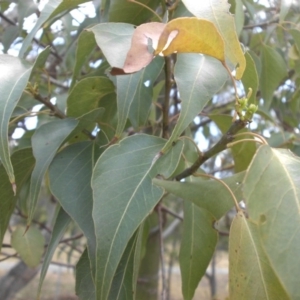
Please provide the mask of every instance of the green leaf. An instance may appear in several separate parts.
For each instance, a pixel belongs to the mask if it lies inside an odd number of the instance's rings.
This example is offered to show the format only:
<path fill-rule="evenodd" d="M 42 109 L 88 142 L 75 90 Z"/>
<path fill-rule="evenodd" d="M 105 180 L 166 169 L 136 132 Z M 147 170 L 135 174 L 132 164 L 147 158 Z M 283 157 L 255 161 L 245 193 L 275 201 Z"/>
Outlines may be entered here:
<path fill-rule="evenodd" d="M 105 109 L 105 111 L 101 118 L 98 122 L 100 129 L 101 129 L 97 136 L 101 141 L 102 145 L 108 144 L 112 139 L 114 137 L 118 121 L 117 116 L 117 106 L 116 93 L 106 95 L 101 101 L 101 105 L 100 106 Z"/>
<path fill-rule="evenodd" d="M 280 23 L 282 23 L 285 19 L 285 18 L 287 15 L 289 11 L 292 4 L 292 1 L 288 0 L 281 0 L 280 9 L 280 13 L 279 15 L 280 19 Z"/>
<path fill-rule="evenodd" d="M 231 195 L 227 189 L 219 182 L 215 180 L 211 179 L 207 180 L 206 179 L 198 178 L 197 181 L 189 182 L 179 182 L 163 180 L 153 179 L 153 183 L 164 188 L 168 192 L 172 193 L 177 196 L 181 197 L 182 199 L 191 201 L 195 204 L 201 208 L 205 209 L 213 215 L 215 219 L 219 219 L 229 210 L 234 206 L 234 203 Z M 241 182 L 244 177 L 244 172 L 222 179 L 229 187 L 234 194 L 238 201 L 242 200 Z"/>
<path fill-rule="evenodd" d="M 249 139 L 253 139 L 253 142 L 250 141 L 246 142 L 242 142 L 234 146 L 230 147 L 235 164 L 234 167 L 236 173 L 246 170 L 251 162 L 254 155 L 256 151 L 256 143 L 254 142 L 254 138 L 249 135 L 237 137 L 233 140 L 236 141 L 241 140 L 246 138 Z M 224 135 L 230 127 L 232 123 L 232 117 L 228 115 L 210 115 L 210 118 L 215 122 L 222 132 Z M 248 129 L 242 129 L 238 133 L 248 132 Z"/>
<path fill-rule="evenodd" d="M 44 247 L 45 241 L 44 237 L 39 230 L 31 226 L 25 233 L 26 227 L 17 227 L 15 231 L 12 234 L 11 239 L 11 243 L 12 247 L 16 250 L 21 257 L 24 262 L 30 267 L 35 267 L 39 265 L 44 251 Z"/>
<path fill-rule="evenodd" d="M 164 148 L 163 151 L 169 148 L 173 142 L 177 140 L 177 139 L 186 128 L 201 111 L 214 94 L 223 86 L 227 78 L 227 72 L 220 62 L 212 57 L 196 54 L 178 54 L 177 61 L 175 67 L 175 78 L 182 102 L 181 103 L 181 112 L 179 118 L 170 138 Z"/>
<path fill-rule="evenodd" d="M 280 83 L 287 74 L 287 70 L 285 62 L 281 55 L 274 49 L 268 46 L 264 46 L 262 49 L 261 59 L 262 65 L 262 69 L 260 79 L 260 84 L 262 97 L 264 100 L 264 106 L 267 110 L 270 107 L 274 92 L 277 88 Z"/>
<path fill-rule="evenodd" d="M 15 152 L 12 156 L 12 165 L 14 166 L 16 179 L 16 183 L 19 188 L 15 197 L 11 187 L 11 185 L 7 176 L 4 166 L 0 163 L 0 193 L 1 197 L 0 206 L 1 215 L 0 222 L 0 251 L 1 249 L 2 243 L 10 218 L 15 206 L 20 189 L 29 177 L 33 168 L 35 163 L 31 148 L 26 148 Z"/>
<path fill-rule="evenodd" d="M 148 118 L 149 113 L 152 102 L 153 90 L 153 86 L 156 80 L 162 69 L 163 65 L 163 61 L 164 61 L 162 57 L 156 57 L 148 66 L 141 71 L 141 76 L 133 99 L 130 108 L 128 116 L 133 127 L 139 130 L 140 127 L 144 126 Z"/>
<path fill-rule="evenodd" d="M 67 227 L 71 220 L 68 214 L 61 208 L 60 208 L 54 224 L 50 241 L 48 245 L 47 250 L 44 256 L 44 260 L 42 266 L 41 272 L 39 280 L 38 293 L 38 297 L 40 297 L 41 290 L 42 286 L 44 280 L 49 266 L 52 258 L 57 247 L 66 230 Z"/>
<path fill-rule="evenodd" d="M 134 30 L 134 26 L 130 24 L 120 23 L 103 23 L 94 26 L 94 27 L 87 29 L 87 31 L 91 31 L 94 33 L 97 45 L 100 47 L 103 53 L 109 64 L 113 67 L 119 68 L 123 68 L 126 57 L 129 50 L 131 46 L 131 40 Z M 125 4 L 129 6 L 129 3 Z"/>
<path fill-rule="evenodd" d="M 75 285 L 76 294 L 79 298 L 81 300 L 94 300 L 96 299 L 95 292 L 95 286 L 93 280 L 90 266 L 90 262 L 87 249 L 85 249 L 85 250 L 81 256 L 76 266 L 76 287 Z"/>
<path fill-rule="evenodd" d="M 95 129 L 96 123 L 100 121 L 105 111 L 105 109 L 101 107 L 102 108 L 97 108 L 85 114 L 78 118 L 77 119 L 79 122 L 75 129 L 72 133 L 73 137 L 68 140 L 69 143 L 78 142 L 85 140 L 87 140 L 87 138 L 90 138 L 88 132 L 91 131 L 91 132 Z"/>
<path fill-rule="evenodd" d="M 63 12 L 68 11 L 69 11 L 75 8 L 80 4 L 87 2 L 89 1 L 87 0 L 52 0 L 47 2 L 40 14 L 39 18 L 33 28 L 23 41 L 22 46 L 19 53 L 19 57 L 24 57 L 30 45 L 32 40 L 38 31 L 42 26 L 47 27 L 48 25 L 49 24 L 44 24 L 52 18 Z"/>
<path fill-rule="evenodd" d="M 258 225 L 259 233 L 263 248 L 267 256 L 272 268 L 292 300 L 300 297 L 300 291 L 298 287 L 298 279 L 300 276 L 300 270 L 298 267 L 298 256 L 300 249 L 299 227 L 300 217 L 300 179 L 299 175 L 300 163 L 300 158 L 292 154 L 289 150 L 277 149 L 273 149 L 268 146 L 261 146 L 257 152 L 244 179 L 244 194 L 250 218 Z"/>
<path fill-rule="evenodd" d="M 19 28 L 16 26 L 7 26 L 2 34 L 1 38 L 1 42 L 3 46 L 3 52 L 6 54 L 15 40 L 19 35 Z"/>
<path fill-rule="evenodd" d="M 298 52 L 300 52 L 300 31 L 296 29 L 293 29 L 289 30 L 289 31 L 293 38 L 297 48 Z"/>
<path fill-rule="evenodd" d="M 9 121 L 14 109 L 26 86 L 32 69 L 31 65 L 25 61 L 9 55 L 0 55 L 0 64 L 1 68 L 0 79 L 1 84 L 0 87 L 0 93 L 1 97 L 0 106 L 0 117 L 1 121 L 0 126 L 0 139 L 1 143 L 0 152 L 0 158 L 3 165 L 9 177 L 11 183 L 14 184 L 15 182 L 15 178 L 12 164 L 10 158 L 8 138 L 8 129 Z"/>
<path fill-rule="evenodd" d="M 135 25 L 139 25 L 147 21 L 152 18 L 156 16 L 148 9 L 140 5 L 135 3 L 131 3 L 126 0 L 110 0 L 109 19 L 110 22 L 119 22 L 130 23 Z M 138 2 L 143 4 L 155 11 L 160 1 L 158 0 L 139 0 Z"/>
<path fill-rule="evenodd" d="M 118 123 L 116 131 L 116 138 L 120 138 L 122 134 L 126 124 L 129 114 L 131 104 L 132 104 L 140 82 L 143 75 L 143 70 L 129 75 L 124 75 L 116 76 L 117 85 L 117 89 L 116 94 L 117 92 L 118 119 Z"/>
<path fill-rule="evenodd" d="M 290 299 L 283 288 L 279 279 L 273 269 L 267 256 L 262 247 L 257 225 L 252 220 L 248 220 L 242 212 L 239 212 L 234 219 L 231 226 L 229 241 L 229 280 L 230 300 L 250 299 L 264 300 L 265 299 Z"/>
<path fill-rule="evenodd" d="M 115 300 L 133 300 L 133 279 L 134 261 L 135 247 L 136 249 L 137 234 L 134 234 L 129 241 L 124 252 L 120 261 L 112 283 L 112 285 L 108 299 Z"/>
<path fill-rule="evenodd" d="M 21 31 L 23 29 L 23 25 L 24 19 L 34 13 L 38 10 L 38 7 L 36 3 L 35 4 L 33 0 L 21 0 L 23 1 L 18 1 L 17 9 L 18 11 L 18 26 Z"/>
<path fill-rule="evenodd" d="M 154 186 L 151 181 L 154 176 L 163 171 L 160 166 L 160 158 L 154 163 L 161 148 L 166 141 L 156 137 L 144 135 L 135 135 L 124 139 L 117 145 L 113 145 L 104 152 L 96 164 L 92 179 L 92 186 L 94 198 L 93 213 L 97 244 L 97 256 L 96 289 L 97 299 L 107 299 L 117 267 L 128 242 L 138 227 L 152 210 L 163 195 L 162 189 Z M 172 151 L 165 155 L 167 157 Z"/>
<path fill-rule="evenodd" d="M 244 24 L 245 20 L 245 16 L 243 7 L 243 3 L 242 0 L 235 0 L 235 7 L 234 16 L 236 31 L 238 36 L 240 35 L 243 29 Z M 247 60 L 246 62 L 246 68 L 247 66 Z"/>
<path fill-rule="evenodd" d="M 244 86 L 246 96 L 250 87 L 252 90 L 252 94 L 250 98 L 248 99 L 250 104 L 251 103 L 255 104 L 257 103 L 256 99 L 256 95 L 258 87 L 258 76 L 256 68 L 256 66 L 253 59 L 249 53 L 248 52 L 245 54 L 246 62 L 246 68 L 241 80 Z"/>
<path fill-rule="evenodd" d="M 95 266 L 95 239 L 94 226 L 92 216 L 92 209 L 93 205 L 92 190 L 90 185 L 92 173 L 94 145 L 92 142 L 80 142 L 67 146 L 55 156 L 49 168 L 49 178 L 51 191 L 58 200 L 60 204 L 63 208 L 78 225 L 87 239 L 88 243 L 89 256 L 94 268 Z"/>
<path fill-rule="evenodd" d="M 185 300 L 189 300 L 193 298 L 196 289 L 200 280 L 205 273 L 215 249 L 219 235 L 212 225 L 214 223 L 215 219 L 207 210 L 203 209 L 188 201 L 184 201 L 184 217 L 182 238 L 179 256 L 179 260 L 182 279 L 182 292 Z"/>
<path fill-rule="evenodd" d="M 99 100 L 106 95 L 114 92 L 114 86 L 112 82 L 108 78 L 104 77 L 90 77 L 83 79 L 76 84 L 72 90 L 67 100 L 67 115 L 71 117 L 79 117 L 99 107 Z"/>
<path fill-rule="evenodd" d="M 239 41 L 236 33 L 234 17 L 229 13 L 229 3 L 225 0 L 213 0 L 205 1 L 183 0 L 183 2 L 189 11 L 197 17 L 201 19 L 205 19 L 215 24 L 223 38 L 225 43 L 225 51 L 226 61 L 228 65 L 238 66 L 236 70 L 236 79 L 240 79 L 242 77 L 246 64 L 245 58 Z"/>
<path fill-rule="evenodd" d="M 32 142 L 33 152 L 36 162 L 34 169 L 31 176 L 30 191 L 29 201 L 28 206 L 28 218 L 27 223 L 30 224 L 34 213 L 43 179 L 46 172 L 57 151 L 62 144 L 65 140 L 72 132 L 76 128 L 78 121 L 71 119 L 64 119 L 62 120 L 57 120 L 47 123 L 43 125 L 37 129 L 32 137 Z"/>
<path fill-rule="evenodd" d="M 95 39 L 93 33 L 85 30 L 83 31 L 82 31 L 78 38 L 76 53 L 75 65 L 74 67 L 71 86 L 70 85 L 71 90 L 76 82 L 76 79 L 80 73 L 80 72 L 82 68 L 85 64 L 86 63 L 89 56 L 95 49 L 96 45 Z"/>
<path fill-rule="evenodd" d="M 132 282 L 132 294 L 135 296 L 132 298 L 136 299 L 138 278 L 140 269 L 141 261 L 143 257 L 143 253 L 145 249 L 147 240 L 146 235 L 148 238 L 148 232 L 146 227 L 145 229 L 145 222 L 143 222 L 139 227 L 137 231 L 137 238 L 135 247 L 133 267 Z M 147 230 L 147 236 L 145 233 Z"/>

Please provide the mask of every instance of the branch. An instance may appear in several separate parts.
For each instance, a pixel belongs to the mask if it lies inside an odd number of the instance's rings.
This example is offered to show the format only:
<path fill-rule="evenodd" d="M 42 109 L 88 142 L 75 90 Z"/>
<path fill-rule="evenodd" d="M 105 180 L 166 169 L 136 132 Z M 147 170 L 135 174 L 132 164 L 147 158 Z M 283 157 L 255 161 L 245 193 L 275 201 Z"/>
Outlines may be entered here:
<path fill-rule="evenodd" d="M 273 20 L 257 24 L 247 25 L 244 26 L 243 29 L 252 29 L 256 27 L 260 27 L 263 28 L 275 23 L 278 23 L 279 21 L 279 19 L 274 19 L 276 20 Z"/>
<path fill-rule="evenodd" d="M 35 99 L 43 104 L 50 109 L 53 115 L 61 119 L 67 118 L 66 117 L 66 116 L 63 112 L 58 109 L 56 105 L 54 105 L 49 101 L 48 97 L 44 97 L 38 93 L 36 92 L 32 92 L 30 89 L 30 93 L 33 97 Z"/>
<path fill-rule="evenodd" d="M 167 213 L 180 220 L 183 221 L 183 217 L 180 215 L 174 212 L 168 208 L 161 204 L 160 203 L 161 209 L 161 210 Z"/>
<path fill-rule="evenodd" d="M 17 25 L 14 21 L 10 19 L 1 12 L 0 13 L 0 18 L 1 18 L 7 22 L 9 24 L 13 26 L 17 26 Z M 40 46 L 44 48 L 48 47 L 46 46 L 48 45 L 46 45 L 41 42 L 36 38 L 33 38 L 33 41 Z M 62 59 L 56 52 L 51 49 L 50 51 L 51 55 L 55 56 L 55 57 L 61 61 L 62 61 Z"/>
<path fill-rule="evenodd" d="M 162 209 L 161 204 L 158 204 L 157 207 L 158 216 L 159 220 L 159 231 L 160 249 L 160 253 L 161 271 L 162 288 L 161 295 L 161 300 L 166 300 L 167 285 L 165 273 L 165 268 L 164 253 L 163 234 L 163 222 Z"/>
<path fill-rule="evenodd" d="M 198 170 L 198 169 L 205 161 L 226 149 L 228 143 L 233 141 L 234 137 L 233 137 L 237 132 L 245 127 L 248 123 L 248 122 L 240 120 L 236 120 L 231 126 L 227 132 L 228 133 L 224 134 L 217 144 L 210 149 L 199 156 L 192 166 L 186 169 L 181 173 L 174 178 L 178 181 L 191 175 Z"/>
<path fill-rule="evenodd" d="M 162 125 L 162 137 L 167 139 L 169 136 L 168 132 L 169 126 L 169 112 L 170 98 L 170 94 L 172 86 L 172 60 L 170 56 L 166 57 L 165 58 L 165 94 L 164 101 L 162 105 L 162 112 L 163 116 Z"/>

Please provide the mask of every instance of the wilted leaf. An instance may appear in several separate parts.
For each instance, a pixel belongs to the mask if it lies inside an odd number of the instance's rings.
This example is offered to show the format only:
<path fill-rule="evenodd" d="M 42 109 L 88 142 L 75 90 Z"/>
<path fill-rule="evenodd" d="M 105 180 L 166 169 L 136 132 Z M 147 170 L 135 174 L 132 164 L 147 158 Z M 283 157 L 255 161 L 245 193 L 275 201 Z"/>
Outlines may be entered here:
<path fill-rule="evenodd" d="M 222 87 L 228 77 L 227 72 L 220 62 L 212 57 L 195 54 L 179 54 L 176 63 L 174 73 L 176 81 L 182 102 L 181 103 L 181 110 L 179 118 L 170 138 L 166 144 L 163 150 L 168 149 L 171 145 L 181 134 L 201 111 L 214 94 Z"/>
<path fill-rule="evenodd" d="M 162 23 L 154 22 L 143 24 L 135 29 L 132 36 L 131 47 L 127 54 L 123 69 L 125 73 L 132 73 L 140 70 L 148 65 L 152 60 L 154 56 L 152 49 L 156 49 L 158 40 L 166 25 Z"/>
<path fill-rule="evenodd" d="M 290 299 L 285 292 L 279 279 L 272 268 L 268 259 L 262 247 L 257 225 L 253 222 L 247 219 L 243 213 L 239 212 L 234 219 L 230 229 L 229 248 L 229 279 L 230 299 L 234 300 L 247 299 L 265 300 L 266 299 Z"/>
<path fill-rule="evenodd" d="M 168 22 L 160 36 L 155 54 L 156 55 L 162 52 L 165 56 L 175 52 L 180 53 L 200 53 L 209 55 L 225 63 L 225 59 L 224 42 L 215 25 L 207 20 L 195 18 L 178 18 Z M 170 34 L 175 31 L 177 34 L 171 41 L 169 45 L 167 44 Z"/>
<path fill-rule="evenodd" d="M 300 270 L 298 267 L 298 255 L 300 251 L 300 235 L 299 231 L 300 213 L 300 179 L 299 175 L 300 163 L 300 158 L 292 154 L 289 150 L 277 149 L 273 149 L 268 146 L 261 146 L 254 157 L 253 161 L 249 168 L 244 180 L 244 194 L 250 218 L 258 225 L 258 229 L 262 246 L 268 258 L 270 266 L 277 275 L 279 280 L 289 295 L 291 299 L 296 299 L 300 297 L 300 291 L 298 287 L 298 280 L 300 277 Z"/>
<path fill-rule="evenodd" d="M 261 59 L 262 63 L 262 69 L 260 79 L 261 93 L 264 100 L 264 106 L 267 110 L 270 107 L 274 91 L 278 86 L 281 81 L 287 74 L 287 70 L 285 62 L 281 55 L 274 49 L 268 46 L 264 46 L 262 49 L 262 55 Z"/>
<path fill-rule="evenodd" d="M 238 81 L 242 76 L 246 66 L 245 58 L 239 41 L 236 33 L 234 17 L 229 13 L 229 3 L 225 0 L 210 0 L 202 1 L 186 0 L 182 0 L 185 5 L 189 11 L 197 17 L 201 19 L 205 19 L 215 24 L 220 33 L 223 38 L 225 45 L 225 51 L 226 63 L 235 67 L 238 65 L 235 76 Z"/>
<path fill-rule="evenodd" d="M 39 230 L 32 226 L 25 232 L 25 227 L 17 227 L 15 231 L 12 234 L 11 239 L 11 243 L 12 247 L 16 250 L 21 257 L 24 262 L 30 267 L 34 267 L 38 266 L 42 257 L 44 250 L 44 245 L 45 241 L 44 237 Z"/>

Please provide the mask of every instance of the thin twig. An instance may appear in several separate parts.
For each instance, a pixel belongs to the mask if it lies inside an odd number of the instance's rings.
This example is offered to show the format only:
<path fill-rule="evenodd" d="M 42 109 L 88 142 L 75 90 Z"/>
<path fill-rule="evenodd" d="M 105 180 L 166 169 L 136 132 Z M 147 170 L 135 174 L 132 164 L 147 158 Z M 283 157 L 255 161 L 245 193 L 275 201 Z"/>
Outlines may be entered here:
<path fill-rule="evenodd" d="M 266 27 L 272 24 L 277 23 L 278 23 L 279 19 L 274 19 L 276 20 L 273 20 L 261 23 L 256 24 L 248 25 L 243 26 L 243 29 L 252 29 L 258 27 L 262 27 L 260 28 Z"/>
<path fill-rule="evenodd" d="M 161 204 L 158 204 L 157 207 L 158 216 L 159 220 L 159 231 L 160 249 L 160 253 L 161 269 L 162 287 L 161 296 L 161 300 L 166 300 L 167 285 L 165 273 L 165 268 L 164 253 L 163 234 L 163 221 Z"/>
<path fill-rule="evenodd" d="M 34 223 L 38 225 L 42 228 L 46 230 L 47 232 L 52 233 L 52 230 L 44 224 L 38 221 L 34 220 L 32 220 L 32 223 Z M 24 215 L 18 207 L 16 207 L 17 212 L 15 212 L 15 214 L 25 219 L 29 218 L 27 217 L 29 216 Z"/>
<path fill-rule="evenodd" d="M 17 252 L 13 254 L 9 254 L 1 252 L 1 255 L 5 255 L 5 257 L 1 259 L 0 258 L 0 262 L 4 261 L 13 257 L 18 257 L 18 253 Z"/>
<path fill-rule="evenodd" d="M 168 57 L 165 57 L 165 94 L 164 101 L 162 105 L 162 112 L 163 116 L 162 125 L 162 137 L 168 139 L 169 137 L 169 131 L 168 133 L 169 127 L 169 112 L 170 98 L 170 94 L 172 86 L 172 60 L 170 56 L 166 56 Z"/>
<path fill-rule="evenodd" d="M 178 214 L 174 212 L 168 208 L 161 204 L 160 203 L 161 210 L 167 213 L 180 220 L 183 221 L 183 217 Z"/>
<path fill-rule="evenodd" d="M 10 19 L 1 12 L 0 13 L 0 18 L 1 18 L 11 25 L 13 26 L 17 26 L 17 25 L 14 21 Z M 48 45 L 46 45 L 41 42 L 36 38 L 33 38 L 33 41 L 40 46 L 44 48 L 48 47 L 46 46 Z M 51 55 L 55 56 L 55 57 L 61 61 L 62 61 L 62 59 L 56 52 L 51 49 L 50 50 Z"/>
<path fill-rule="evenodd" d="M 49 101 L 48 97 L 44 97 L 40 94 L 35 92 L 32 92 L 31 90 L 27 92 L 34 97 L 33 98 L 40 102 L 50 109 L 53 115 L 61 119 L 67 118 L 66 117 L 66 116 L 62 111 L 58 109 L 56 105 L 54 105 Z"/>
<path fill-rule="evenodd" d="M 228 143 L 233 141 L 234 137 L 234 136 L 237 132 L 245 127 L 248 123 L 239 119 L 234 122 L 229 129 L 214 146 L 207 151 L 198 156 L 198 158 L 191 167 L 190 167 L 186 169 L 181 173 L 179 174 L 174 178 L 178 181 L 191 175 L 196 172 L 201 165 L 210 158 L 221 152 L 227 148 Z"/>
<path fill-rule="evenodd" d="M 67 243 L 67 242 L 79 239 L 84 236 L 83 235 L 82 233 L 79 234 L 75 235 L 68 238 L 66 238 L 60 241 L 59 243 Z"/>
<path fill-rule="evenodd" d="M 64 267 L 69 268 L 75 268 L 75 265 L 74 265 L 63 263 L 51 261 L 50 264 L 51 264 Z"/>

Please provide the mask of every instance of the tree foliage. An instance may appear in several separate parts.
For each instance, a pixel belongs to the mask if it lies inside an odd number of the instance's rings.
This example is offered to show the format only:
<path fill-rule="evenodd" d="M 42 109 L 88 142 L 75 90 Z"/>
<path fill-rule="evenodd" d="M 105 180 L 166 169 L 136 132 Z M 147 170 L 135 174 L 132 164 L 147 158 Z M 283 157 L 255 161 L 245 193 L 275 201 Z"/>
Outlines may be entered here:
<path fill-rule="evenodd" d="M 29 1 L 1 1 L 2 53 L 0 57 L 0 160 L 0 179 L 1 201 L 0 238 L 2 242 L 15 211 L 25 218 L 12 234 L 11 245 L 28 266 L 38 266 L 46 243 L 36 224 L 40 224 L 42 199 L 46 193 L 55 201 L 56 211 L 52 231 L 43 259 L 39 293 L 53 254 L 71 225 L 82 233 L 78 237 L 83 252 L 76 266 L 76 292 L 80 299 L 156 299 L 159 292 L 157 278 L 152 275 L 161 273 L 162 299 L 166 299 L 167 288 L 165 264 L 169 239 L 178 239 L 178 231 L 164 239 L 164 230 L 178 218 L 184 220 L 179 226 L 181 244 L 178 254 L 182 280 L 183 299 L 191 299 L 215 252 L 220 236 L 218 223 L 230 210 L 235 212 L 229 234 L 229 299 L 300 299 L 298 254 L 300 250 L 299 222 L 300 218 L 300 100 L 299 96 L 300 68 L 300 9 L 298 1 L 208 0 L 157 1 L 114 0 L 94 2 L 95 15 L 87 16 L 79 12 L 87 1 L 49 0 L 44 6 Z M 26 17 L 37 18 L 30 30 L 24 26 Z M 30 120 L 36 120 L 35 128 L 29 128 Z M 147 284 L 141 283 L 141 275 L 146 276 Z M 157 291 L 152 296 L 147 285 Z M 15 137 L 21 129 L 22 135 Z"/>

